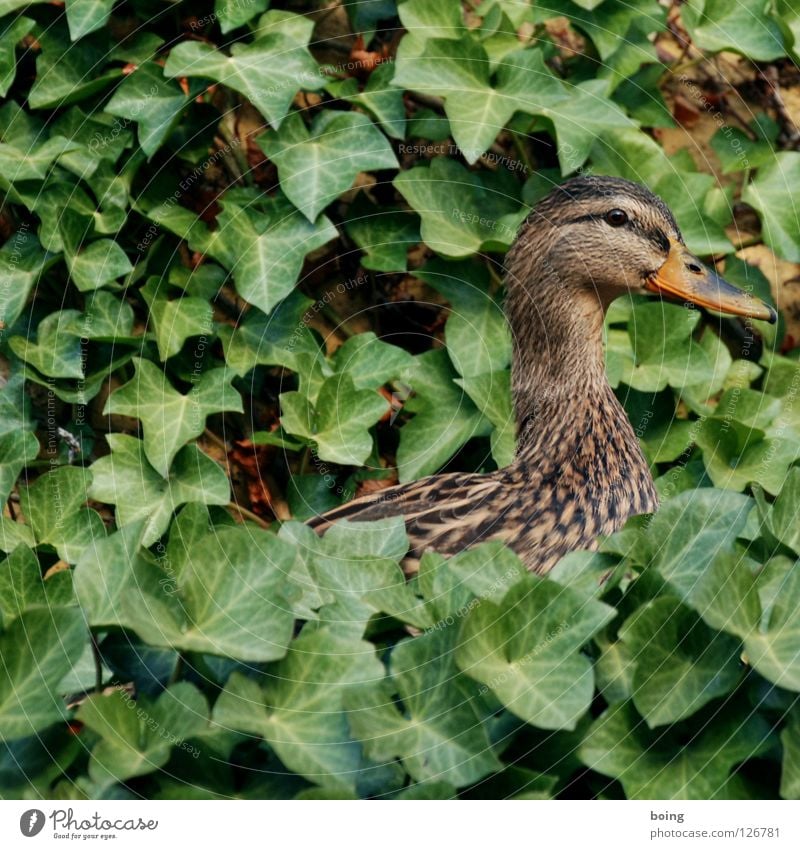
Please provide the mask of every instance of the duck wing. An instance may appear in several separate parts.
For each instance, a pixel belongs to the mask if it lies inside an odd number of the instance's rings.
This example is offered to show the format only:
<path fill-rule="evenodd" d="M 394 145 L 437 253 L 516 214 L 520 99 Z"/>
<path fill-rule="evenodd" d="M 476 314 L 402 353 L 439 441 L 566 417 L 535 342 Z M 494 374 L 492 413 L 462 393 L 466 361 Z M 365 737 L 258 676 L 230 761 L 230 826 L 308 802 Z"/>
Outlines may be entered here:
<path fill-rule="evenodd" d="M 502 472 L 485 474 L 448 474 L 432 476 L 411 483 L 394 486 L 380 492 L 353 500 L 307 521 L 308 525 L 320 533 L 339 520 L 368 521 L 403 515 L 411 546 L 405 565 L 410 566 L 429 548 L 443 554 L 452 555 L 473 544 L 491 539 L 510 539 L 513 535 L 513 527 L 520 519 L 518 489 Z"/>

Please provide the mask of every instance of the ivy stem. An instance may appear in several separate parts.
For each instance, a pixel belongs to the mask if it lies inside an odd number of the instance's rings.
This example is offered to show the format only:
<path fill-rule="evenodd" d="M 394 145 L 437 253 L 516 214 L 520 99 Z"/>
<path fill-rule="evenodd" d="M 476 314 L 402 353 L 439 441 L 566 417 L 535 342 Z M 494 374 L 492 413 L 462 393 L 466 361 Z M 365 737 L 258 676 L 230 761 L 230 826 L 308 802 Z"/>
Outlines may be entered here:
<path fill-rule="evenodd" d="M 176 662 L 175 666 L 171 674 L 168 682 L 168 686 L 177 683 L 180 679 L 184 671 L 185 664 L 185 658 L 183 653 L 179 653 Z"/>
<path fill-rule="evenodd" d="M 90 629 L 90 638 L 95 671 L 95 693 L 99 694 L 102 693 L 103 685 L 102 659 L 97 641 L 94 634 Z"/>
<path fill-rule="evenodd" d="M 262 518 L 250 510 L 232 501 L 227 504 L 228 509 L 238 512 L 242 518 L 247 519 L 266 529 L 270 528 L 270 524 Z"/>

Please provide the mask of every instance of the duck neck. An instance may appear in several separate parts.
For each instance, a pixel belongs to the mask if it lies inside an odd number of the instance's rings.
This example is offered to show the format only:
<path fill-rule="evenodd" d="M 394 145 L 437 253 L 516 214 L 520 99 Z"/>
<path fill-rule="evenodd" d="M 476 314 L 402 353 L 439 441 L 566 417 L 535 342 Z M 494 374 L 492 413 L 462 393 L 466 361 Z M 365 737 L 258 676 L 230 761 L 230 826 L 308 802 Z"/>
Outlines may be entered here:
<path fill-rule="evenodd" d="M 540 274 L 529 278 L 537 282 L 524 286 L 509 284 L 507 309 L 514 345 L 512 384 L 518 433 L 517 463 L 526 464 L 546 454 L 551 458 L 560 456 L 564 452 L 574 456 L 576 445 L 598 428 L 621 428 L 625 435 L 633 435 L 627 417 L 611 389 L 605 374 L 603 343 L 604 308 L 595 295 L 560 278 L 556 281 L 539 268 Z"/>

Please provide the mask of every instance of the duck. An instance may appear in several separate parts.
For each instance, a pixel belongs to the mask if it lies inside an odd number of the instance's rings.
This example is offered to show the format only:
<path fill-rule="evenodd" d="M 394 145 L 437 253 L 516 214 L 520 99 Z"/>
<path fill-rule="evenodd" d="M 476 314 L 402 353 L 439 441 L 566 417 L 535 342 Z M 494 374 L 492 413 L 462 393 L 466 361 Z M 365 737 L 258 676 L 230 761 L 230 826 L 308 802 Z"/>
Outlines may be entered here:
<path fill-rule="evenodd" d="M 403 567 L 413 573 L 426 550 L 450 557 L 476 544 L 496 539 L 510 547 L 530 571 L 544 575 L 569 551 L 595 548 L 601 537 L 620 529 L 631 516 L 656 512 L 659 502 L 652 474 L 630 421 L 606 378 L 603 339 L 605 313 L 613 300 L 624 295 L 648 293 L 726 314 L 775 323 L 777 316 L 773 307 L 727 282 L 689 251 L 668 205 L 643 185 L 617 177 L 580 175 L 556 187 L 538 203 L 520 227 L 506 257 L 504 307 L 512 338 L 511 387 L 518 445 L 511 465 L 485 473 L 441 473 L 360 497 L 312 518 L 308 523 L 320 534 L 342 519 L 359 522 L 402 516 L 411 546 Z"/>

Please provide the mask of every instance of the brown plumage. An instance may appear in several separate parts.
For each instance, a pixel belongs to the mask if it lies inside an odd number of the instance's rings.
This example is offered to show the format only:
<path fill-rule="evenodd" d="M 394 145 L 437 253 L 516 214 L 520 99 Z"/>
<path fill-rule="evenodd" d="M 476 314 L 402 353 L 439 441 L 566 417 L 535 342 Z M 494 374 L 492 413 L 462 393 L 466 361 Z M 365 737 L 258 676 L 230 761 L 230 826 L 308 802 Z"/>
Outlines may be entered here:
<path fill-rule="evenodd" d="M 569 550 L 592 547 L 599 535 L 614 532 L 632 515 L 655 511 L 658 501 L 651 474 L 626 415 L 605 377 L 602 338 L 605 309 L 613 299 L 628 292 L 657 291 L 727 312 L 774 320 L 774 313 L 761 302 L 729 286 L 687 251 L 673 216 L 663 202 L 642 186 L 621 179 L 584 176 L 571 180 L 545 198 L 523 224 L 506 260 L 506 310 L 513 337 L 512 389 L 518 433 L 516 457 L 510 466 L 490 473 L 451 473 L 431 476 L 346 503 L 308 522 L 319 531 L 340 519 L 365 520 L 404 515 L 412 548 L 408 559 L 416 561 L 427 548 L 451 555 L 476 542 L 499 539 L 515 550 L 530 570 L 545 573 Z"/>

